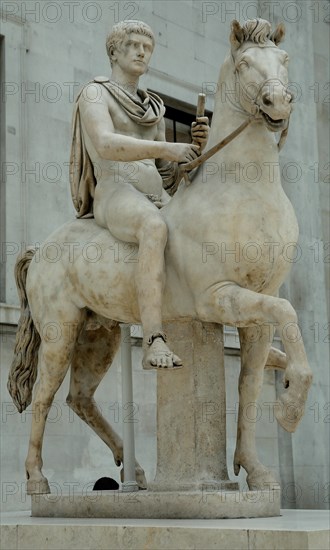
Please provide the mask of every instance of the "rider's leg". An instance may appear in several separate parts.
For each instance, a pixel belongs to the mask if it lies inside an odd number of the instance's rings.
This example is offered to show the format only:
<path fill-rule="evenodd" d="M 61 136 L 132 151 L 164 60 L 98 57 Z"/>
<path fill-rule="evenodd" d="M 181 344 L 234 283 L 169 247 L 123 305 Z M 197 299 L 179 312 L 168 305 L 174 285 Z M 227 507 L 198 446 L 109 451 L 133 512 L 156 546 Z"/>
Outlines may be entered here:
<path fill-rule="evenodd" d="M 148 215 L 147 223 L 142 223 L 137 233 L 139 245 L 138 263 L 136 271 L 136 280 L 139 310 L 144 333 L 144 352 L 143 365 L 144 369 L 157 368 L 176 368 L 182 365 L 181 360 L 169 350 L 165 342 L 166 338 L 162 325 L 162 297 L 165 281 L 164 251 L 167 240 L 167 228 L 157 209 L 153 208 Z"/>
<path fill-rule="evenodd" d="M 147 369 L 156 368 L 176 368 L 182 365 L 181 359 L 171 352 L 165 342 L 166 338 L 162 326 L 162 297 L 165 279 L 164 251 L 167 240 L 167 227 L 158 210 L 145 196 L 127 184 L 123 183 L 110 191 L 94 208 L 95 218 L 98 224 L 107 227 L 115 237 L 127 242 L 134 242 L 139 245 L 138 260 L 135 273 L 139 311 L 144 334 L 144 350 L 143 367 Z"/>

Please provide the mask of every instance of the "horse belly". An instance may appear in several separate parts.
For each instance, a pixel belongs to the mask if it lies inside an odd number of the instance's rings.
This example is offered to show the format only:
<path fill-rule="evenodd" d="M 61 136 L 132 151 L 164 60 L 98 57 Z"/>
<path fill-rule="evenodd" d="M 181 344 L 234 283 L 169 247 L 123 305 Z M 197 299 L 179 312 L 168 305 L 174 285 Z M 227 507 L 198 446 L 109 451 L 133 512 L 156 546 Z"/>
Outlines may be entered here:
<path fill-rule="evenodd" d="M 74 220 L 58 229 L 44 242 L 36 253 L 29 267 L 27 279 L 27 293 L 33 317 L 37 321 L 47 316 L 54 319 L 58 315 L 64 316 L 73 307 L 80 309 L 87 308 L 107 318 L 124 322 L 133 323 L 139 322 L 139 317 L 136 291 L 134 281 L 134 271 L 137 261 L 137 246 L 129 243 L 124 243 L 113 238 L 107 230 L 101 228 L 92 220 Z M 55 251 L 58 256 L 54 260 L 50 255 Z"/>
<path fill-rule="evenodd" d="M 140 321 L 134 274 L 137 258 L 138 247 L 136 245 L 115 241 L 109 246 L 109 242 L 105 247 L 100 245 L 98 261 L 90 262 L 81 254 L 73 269 L 70 270 L 69 276 L 80 306 L 86 307 L 98 314 L 107 318 L 128 323 L 139 323 Z"/>

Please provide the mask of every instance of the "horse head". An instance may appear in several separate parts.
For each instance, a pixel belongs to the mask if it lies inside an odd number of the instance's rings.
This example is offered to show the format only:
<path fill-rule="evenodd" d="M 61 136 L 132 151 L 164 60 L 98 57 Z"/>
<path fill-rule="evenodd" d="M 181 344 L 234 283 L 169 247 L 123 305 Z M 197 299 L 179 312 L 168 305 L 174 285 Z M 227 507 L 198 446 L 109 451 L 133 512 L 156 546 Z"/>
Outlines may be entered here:
<path fill-rule="evenodd" d="M 238 93 L 240 108 L 257 118 L 262 117 L 268 129 L 273 132 L 282 131 L 287 125 L 292 109 L 292 103 L 293 97 L 288 88 L 288 65 L 289 55 L 277 45 L 284 39 L 285 29 L 281 22 L 272 33 L 270 23 L 264 19 L 247 20 L 242 26 L 235 19 L 232 23 L 230 39 L 231 47 L 231 58 L 233 63 L 236 82 L 235 88 Z"/>

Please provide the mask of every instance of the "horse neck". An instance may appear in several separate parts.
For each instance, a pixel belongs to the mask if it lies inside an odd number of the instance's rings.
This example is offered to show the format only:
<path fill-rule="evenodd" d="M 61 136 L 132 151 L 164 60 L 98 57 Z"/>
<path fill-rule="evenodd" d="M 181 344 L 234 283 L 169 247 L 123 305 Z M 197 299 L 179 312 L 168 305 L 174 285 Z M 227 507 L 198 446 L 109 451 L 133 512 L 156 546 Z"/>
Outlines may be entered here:
<path fill-rule="evenodd" d="M 250 117 L 251 115 L 242 108 L 238 100 L 240 92 L 234 73 L 234 66 L 231 57 L 228 56 L 221 69 L 216 92 L 214 112 L 212 119 L 212 123 L 207 148 L 209 149 L 231 133 Z M 213 156 L 211 160 L 219 163 L 225 161 L 229 163 L 232 161 L 243 163 L 254 161 L 259 162 L 265 161 L 274 162 L 278 162 L 278 153 L 275 141 L 274 135 L 270 133 L 261 121 L 253 121 L 243 132 L 242 134 L 223 149 Z M 242 147 L 242 140 L 244 140 L 244 147 Z"/>
<path fill-rule="evenodd" d="M 227 134 L 234 129 L 235 124 L 239 125 L 248 118 L 249 114 L 244 111 L 240 106 L 237 100 L 236 85 L 231 59 L 228 57 L 221 68 L 217 86 L 217 90 L 215 95 L 214 110 L 208 145 L 208 147 L 212 147 L 214 145 Z"/>

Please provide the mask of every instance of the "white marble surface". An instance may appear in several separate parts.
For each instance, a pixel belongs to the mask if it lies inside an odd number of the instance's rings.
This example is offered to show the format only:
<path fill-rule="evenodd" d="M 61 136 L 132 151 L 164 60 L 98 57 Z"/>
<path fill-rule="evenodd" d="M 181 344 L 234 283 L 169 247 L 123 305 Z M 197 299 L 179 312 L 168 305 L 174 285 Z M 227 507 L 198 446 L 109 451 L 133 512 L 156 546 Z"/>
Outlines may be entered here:
<path fill-rule="evenodd" d="M 153 550 L 215 549 L 232 550 L 294 550 L 326 550 L 329 546 L 329 512 L 317 510 L 282 510 L 282 516 L 274 518 L 219 520 L 177 520 L 95 519 L 31 518 L 28 512 L 4 513 L 1 520 L 0 543 L 2 550 L 92 550 L 148 549 Z"/>
<path fill-rule="evenodd" d="M 167 527 L 197 527 L 207 529 L 213 527 L 220 527 L 228 529 L 238 529 L 242 530 L 246 529 L 261 530 L 284 531 L 309 531 L 330 530 L 330 514 L 328 510 L 288 510 L 281 510 L 281 516 L 270 518 L 231 519 L 201 520 L 195 519 L 191 520 L 131 519 L 99 519 L 79 518 L 75 519 L 67 518 L 33 518 L 28 511 L 9 512 L 1 514 L 0 525 L 84 525 L 103 526 L 101 525 L 152 527 L 158 526 Z"/>
<path fill-rule="evenodd" d="M 90 518 L 123 518 L 127 520 L 132 518 L 147 519 L 204 519 L 274 517 L 280 515 L 280 491 L 276 489 L 272 490 L 237 492 L 223 489 L 219 491 L 205 484 L 204 489 L 193 491 L 160 491 L 156 490 L 140 491 L 130 493 L 118 491 L 101 491 L 98 495 L 94 492 L 88 492 L 83 495 L 66 494 L 54 499 L 52 495 L 41 494 L 32 496 L 31 503 L 32 517 Z"/>

